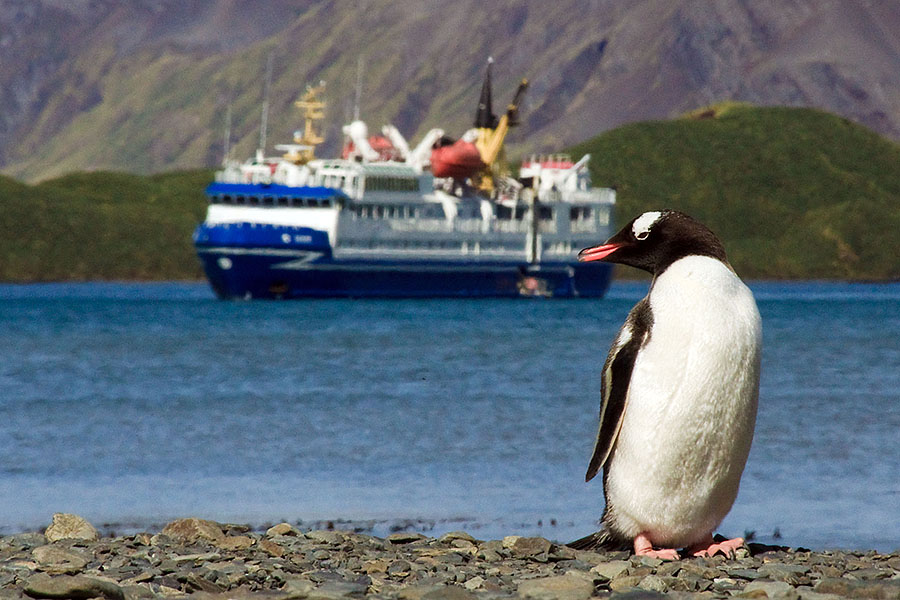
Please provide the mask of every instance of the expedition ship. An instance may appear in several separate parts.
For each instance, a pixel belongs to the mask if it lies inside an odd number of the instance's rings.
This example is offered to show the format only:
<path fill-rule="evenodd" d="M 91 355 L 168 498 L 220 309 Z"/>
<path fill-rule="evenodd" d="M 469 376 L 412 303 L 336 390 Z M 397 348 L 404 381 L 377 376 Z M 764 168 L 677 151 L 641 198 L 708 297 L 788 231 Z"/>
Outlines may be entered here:
<path fill-rule="evenodd" d="M 562 155 L 533 157 L 523 161 L 517 179 L 498 171 L 502 146 L 528 82 L 523 81 L 505 114 L 499 120 L 492 114 L 489 63 L 474 127 L 455 143 L 435 128 L 413 149 L 393 126 L 384 126 L 381 136 L 370 136 L 364 123 L 357 121 L 343 128 L 347 139 L 341 159 L 316 159 L 314 146 L 323 141 L 315 126 L 324 116 L 320 88 L 309 88 L 297 105 L 305 114 L 305 130 L 295 134 L 294 144 L 275 146 L 284 155 L 267 159 L 262 152 L 243 164 L 227 163 L 206 190 L 209 201 L 207 217 L 194 234 L 195 247 L 213 289 L 220 298 L 387 297 L 602 297 L 610 283 L 611 266 L 603 263 L 577 263 L 576 251 L 610 235 L 615 190 L 591 187 L 587 155 L 576 162 Z"/>

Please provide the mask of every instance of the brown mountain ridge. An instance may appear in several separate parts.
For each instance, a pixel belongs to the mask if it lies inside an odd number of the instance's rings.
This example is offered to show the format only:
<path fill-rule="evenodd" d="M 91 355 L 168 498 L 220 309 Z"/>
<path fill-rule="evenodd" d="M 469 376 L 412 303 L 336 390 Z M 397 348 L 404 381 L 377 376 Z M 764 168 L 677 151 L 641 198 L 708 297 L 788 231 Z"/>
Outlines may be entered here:
<path fill-rule="evenodd" d="M 225 113 L 230 106 L 235 157 L 248 156 L 257 145 L 265 65 L 270 52 L 274 59 L 268 141 L 288 141 L 300 122 L 292 105 L 307 83 L 327 82 L 326 156 L 339 150 L 341 126 L 353 116 L 359 74 L 359 114 L 373 129 L 389 122 L 414 141 L 433 126 L 458 136 L 471 125 L 486 58 L 494 56 L 494 110 L 501 109 L 523 76 L 532 82 L 522 109 L 522 125 L 510 136 L 513 154 L 561 149 L 627 122 L 670 118 L 718 101 L 735 100 L 762 105 L 809 106 L 836 113 L 894 139 L 900 139 L 900 2 L 893 0 L 782 0 L 777 2 L 742 0 L 560 0 L 556 2 L 375 0 L 346 1 L 238 0 L 0 0 L 0 173 L 36 181 L 72 171 L 106 169 L 145 173 L 216 165 L 223 157 Z"/>

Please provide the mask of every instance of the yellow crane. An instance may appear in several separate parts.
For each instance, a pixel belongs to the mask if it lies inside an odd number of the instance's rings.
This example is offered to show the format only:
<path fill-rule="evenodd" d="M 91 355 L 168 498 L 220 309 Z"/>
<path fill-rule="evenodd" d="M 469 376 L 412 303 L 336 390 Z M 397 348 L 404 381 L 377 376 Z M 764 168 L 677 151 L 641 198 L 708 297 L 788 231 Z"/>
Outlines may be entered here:
<path fill-rule="evenodd" d="M 494 176 L 497 162 L 510 127 L 517 125 L 518 109 L 528 85 L 528 80 L 524 78 L 520 82 L 512 102 L 508 105 L 505 113 L 499 120 L 492 114 L 491 103 L 491 71 L 493 60 L 489 59 L 486 75 L 482 88 L 481 95 L 475 121 L 477 136 L 475 143 L 485 167 L 480 174 L 477 184 L 479 188 L 488 193 L 492 192 L 494 187 Z"/>

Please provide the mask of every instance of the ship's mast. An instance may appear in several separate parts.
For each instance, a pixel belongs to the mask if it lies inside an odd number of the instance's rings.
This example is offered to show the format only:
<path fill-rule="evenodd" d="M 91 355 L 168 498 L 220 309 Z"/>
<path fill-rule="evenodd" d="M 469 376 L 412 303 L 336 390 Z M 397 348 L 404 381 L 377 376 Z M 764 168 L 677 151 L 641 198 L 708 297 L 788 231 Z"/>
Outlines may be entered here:
<path fill-rule="evenodd" d="M 260 141 L 257 153 L 260 157 L 264 156 L 266 144 L 268 114 L 269 110 L 269 98 L 272 74 L 273 52 L 270 51 L 267 58 L 266 74 L 264 88 L 260 133 Z"/>
<path fill-rule="evenodd" d="M 302 134 L 295 133 L 294 140 L 298 147 L 292 148 L 291 152 L 285 155 L 286 159 L 299 164 L 305 164 L 315 158 L 315 146 L 322 143 L 324 139 L 317 127 L 317 122 L 324 120 L 325 116 L 324 111 L 326 104 L 321 98 L 325 89 L 325 83 L 321 81 L 317 87 L 308 86 L 301 99 L 295 102 L 295 106 L 299 108 L 304 113 L 304 128 Z"/>
<path fill-rule="evenodd" d="M 230 99 L 226 108 L 225 122 L 224 143 L 223 162 L 223 166 L 227 164 L 230 155 L 231 137 L 232 115 L 231 111 L 232 109 Z"/>

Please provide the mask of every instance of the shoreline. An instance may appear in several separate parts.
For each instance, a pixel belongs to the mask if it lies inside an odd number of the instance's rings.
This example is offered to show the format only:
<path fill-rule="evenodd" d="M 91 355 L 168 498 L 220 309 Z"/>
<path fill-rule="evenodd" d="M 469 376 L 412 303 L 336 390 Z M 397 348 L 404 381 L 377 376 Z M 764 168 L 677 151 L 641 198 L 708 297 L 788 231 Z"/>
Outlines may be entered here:
<path fill-rule="evenodd" d="M 585 599 L 590 597 L 783 598 L 794 600 L 830 600 L 834 598 L 900 598 L 900 551 L 814 551 L 751 543 L 731 557 L 693 558 L 670 561 L 638 557 L 622 551 L 579 552 L 540 537 L 509 536 L 493 540 L 480 540 L 462 531 L 431 537 L 419 533 L 397 532 L 381 537 L 338 529 L 316 529 L 303 532 L 285 522 L 261 531 L 251 531 L 249 527 L 192 518 L 172 521 L 155 534 L 144 532 L 115 537 L 101 536 L 91 524 L 75 515 L 56 514 L 46 531 L 0 536 L 0 597 L 147 599 L 191 595 L 200 598 L 379 598 L 408 600 L 502 598 L 511 597 Z"/>

